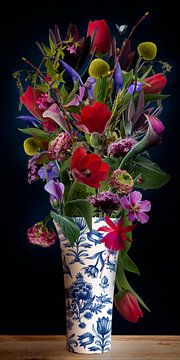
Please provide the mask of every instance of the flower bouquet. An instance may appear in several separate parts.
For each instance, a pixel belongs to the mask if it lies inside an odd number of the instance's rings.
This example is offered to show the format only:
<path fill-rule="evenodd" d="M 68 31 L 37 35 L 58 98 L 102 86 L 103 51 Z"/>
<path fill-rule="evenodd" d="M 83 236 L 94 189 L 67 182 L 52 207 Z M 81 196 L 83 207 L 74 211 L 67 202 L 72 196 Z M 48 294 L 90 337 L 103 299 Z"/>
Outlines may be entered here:
<path fill-rule="evenodd" d="M 117 293 L 114 298 L 115 307 L 127 321 L 136 322 L 143 314 L 139 304 L 149 311 L 146 305 L 129 283 L 126 276 L 127 272 L 139 273 L 138 268 L 129 255 L 129 250 L 133 242 L 132 233 L 138 223 L 144 224 L 148 222 L 151 205 L 149 200 L 144 199 L 144 190 L 159 188 L 167 183 L 170 177 L 155 163 L 151 161 L 149 151 L 151 146 L 162 142 L 164 126 L 159 117 L 162 110 L 162 101 L 168 97 L 162 93 L 167 81 L 165 75 L 170 69 L 170 65 L 156 59 L 157 53 L 156 43 L 150 42 L 140 43 L 137 48 L 132 50 L 131 45 L 135 31 L 148 14 L 147 12 L 128 33 L 127 25 L 116 26 L 118 38 L 112 37 L 105 20 L 89 21 L 86 36 L 80 37 L 76 25 L 69 25 L 65 39 L 61 38 L 58 26 L 49 31 L 49 44 L 36 43 L 43 57 L 38 67 L 23 57 L 26 68 L 14 73 L 20 95 L 20 106 L 24 105 L 31 114 L 18 116 L 26 126 L 18 130 L 29 136 L 24 141 L 24 150 L 28 157 L 28 183 L 40 180 L 44 183 L 44 189 L 49 195 L 49 199 L 52 209 L 49 216 L 31 227 L 27 233 L 28 239 L 31 244 L 48 247 L 54 244 L 58 237 L 53 226 L 55 226 L 60 242 L 64 274 L 67 318 L 67 349 L 71 351 L 92 353 L 109 351 L 110 346 L 112 309 L 114 288 L 116 282 Z"/>

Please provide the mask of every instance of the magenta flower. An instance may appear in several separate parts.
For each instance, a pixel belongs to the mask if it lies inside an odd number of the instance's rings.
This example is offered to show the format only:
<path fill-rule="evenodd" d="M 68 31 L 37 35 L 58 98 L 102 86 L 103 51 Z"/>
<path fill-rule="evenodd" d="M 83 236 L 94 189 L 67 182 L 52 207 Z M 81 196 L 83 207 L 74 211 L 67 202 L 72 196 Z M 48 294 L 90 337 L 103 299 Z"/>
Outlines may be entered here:
<path fill-rule="evenodd" d="M 138 191 L 132 191 L 128 196 L 124 195 L 121 199 L 121 207 L 122 205 L 123 209 L 128 210 L 128 218 L 130 222 L 132 222 L 136 219 L 138 221 L 143 224 L 149 221 L 149 216 L 145 213 L 148 212 L 151 210 L 151 205 L 150 201 L 146 200 L 142 201 L 142 194 Z"/>
<path fill-rule="evenodd" d="M 57 239 L 57 235 L 53 231 L 48 229 L 43 223 L 42 221 L 41 221 L 32 226 L 27 232 L 27 236 L 29 241 L 29 243 L 43 247 L 48 247 L 54 244 Z"/>
<path fill-rule="evenodd" d="M 81 101 L 82 101 L 85 91 L 85 87 L 84 86 L 80 86 L 79 89 L 79 94 L 75 94 L 74 98 L 69 102 L 65 105 L 66 107 L 73 106 L 79 106 Z"/>
<path fill-rule="evenodd" d="M 50 180 L 44 187 L 44 188 L 50 195 L 50 201 L 53 206 L 55 205 L 59 206 L 61 202 L 63 197 L 64 191 L 64 184 L 58 181 Z"/>

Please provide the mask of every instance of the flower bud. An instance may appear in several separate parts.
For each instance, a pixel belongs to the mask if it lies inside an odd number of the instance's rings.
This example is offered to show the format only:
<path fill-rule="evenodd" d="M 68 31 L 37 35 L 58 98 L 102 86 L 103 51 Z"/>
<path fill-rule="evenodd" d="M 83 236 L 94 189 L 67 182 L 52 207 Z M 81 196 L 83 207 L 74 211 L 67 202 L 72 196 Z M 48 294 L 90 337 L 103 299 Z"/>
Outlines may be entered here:
<path fill-rule="evenodd" d="M 99 146 L 99 144 L 100 146 L 102 142 L 101 135 L 99 133 L 95 132 L 93 132 L 90 137 L 90 145 L 95 148 Z"/>
<path fill-rule="evenodd" d="M 136 298 L 132 293 L 128 292 L 123 292 L 123 294 L 118 293 L 118 294 L 115 295 L 114 301 L 116 308 L 122 317 L 126 320 L 132 322 L 137 322 L 140 317 L 143 317 L 143 314 L 141 309 Z"/>
<path fill-rule="evenodd" d="M 144 84 L 143 87 L 142 87 L 145 93 L 152 94 L 161 92 L 166 85 L 167 81 L 167 79 L 163 75 L 159 73 L 152 76 L 144 79 L 145 83 L 148 85 Z"/>

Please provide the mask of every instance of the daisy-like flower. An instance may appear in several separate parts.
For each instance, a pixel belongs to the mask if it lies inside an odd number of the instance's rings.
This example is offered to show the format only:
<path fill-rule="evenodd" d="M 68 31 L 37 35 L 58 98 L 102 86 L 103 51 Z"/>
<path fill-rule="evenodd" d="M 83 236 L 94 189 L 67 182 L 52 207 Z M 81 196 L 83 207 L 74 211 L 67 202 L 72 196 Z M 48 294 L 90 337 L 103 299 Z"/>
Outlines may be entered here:
<path fill-rule="evenodd" d="M 131 192 L 134 185 L 134 182 L 132 177 L 126 170 L 116 169 L 112 174 L 109 181 L 109 186 L 114 189 L 118 191 L 119 194 L 127 194 Z"/>
<path fill-rule="evenodd" d="M 121 217 L 117 224 L 115 224 L 106 214 L 104 218 L 104 219 L 108 226 L 103 226 L 99 228 L 98 227 L 98 231 L 108 232 L 107 233 L 101 240 L 110 251 L 114 251 L 123 250 L 125 247 L 125 241 L 131 241 L 126 234 L 134 229 L 136 225 L 132 225 L 124 227 L 123 226 L 124 218 L 122 215 Z"/>
<path fill-rule="evenodd" d="M 43 223 L 42 221 L 41 221 L 32 226 L 29 230 L 28 228 L 27 235 L 28 239 L 31 244 L 36 245 L 43 247 L 48 247 L 54 244 L 57 239 L 57 235 L 53 231 L 48 229 Z"/>
<path fill-rule="evenodd" d="M 124 195 L 121 199 L 121 207 L 122 205 L 123 209 L 128 210 L 128 217 L 129 221 L 134 222 L 132 221 L 136 220 L 143 224 L 149 221 L 149 216 L 145 213 L 148 212 L 151 210 L 151 205 L 150 201 L 146 200 L 141 200 L 142 198 L 142 194 L 138 191 L 132 191 L 128 196 L 128 197 Z"/>

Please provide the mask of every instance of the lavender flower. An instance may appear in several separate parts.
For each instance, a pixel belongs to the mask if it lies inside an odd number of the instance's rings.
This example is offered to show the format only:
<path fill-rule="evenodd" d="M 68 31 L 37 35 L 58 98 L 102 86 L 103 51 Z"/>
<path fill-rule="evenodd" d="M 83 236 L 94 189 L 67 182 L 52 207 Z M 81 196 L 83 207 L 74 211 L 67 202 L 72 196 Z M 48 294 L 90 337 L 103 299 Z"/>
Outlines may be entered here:
<path fill-rule="evenodd" d="M 60 204 L 62 200 L 64 192 L 64 184 L 59 182 L 59 181 L 50 180 L 44 187 L 44 188 L 50 195 L 50 201 L 53 207 L 58 207 Z"/>
<path fill-rule="evenodd" d="M 95 207 L 107 213 L 114 211 L 112 210 L 117 210 L 120 206 L 120 199 L 118 195 L 113 193 L 109 191 L 105 191 L 95 195 L 94 195 L 88 198 L 91 204 Z"/>
<path fill-rule="evenodd" d="M 39 158 L 39 154 L 35 154 L 28 162 L 28 183 L 31 184 L 33 182 L 38 180 L 39 179 L 38 170 L 37 159 Z"/>
<path fill-rule="evenodd" d="M 110 156 L 118 157 L 126 155 L 136 143 L 135 139 L 131 138 L 125 138 L 115 142 L 111 143 L 108 147 L 107 153 L 109 157 Z"/>
<path fill-rule="evenodd" d="M 50 161 L 49 163 L 43 166 L 38 170 L 38 174 L 41 179 L 49 181 L 58 176 L 59 171 L 55 162 L 54 161 Z"/>

